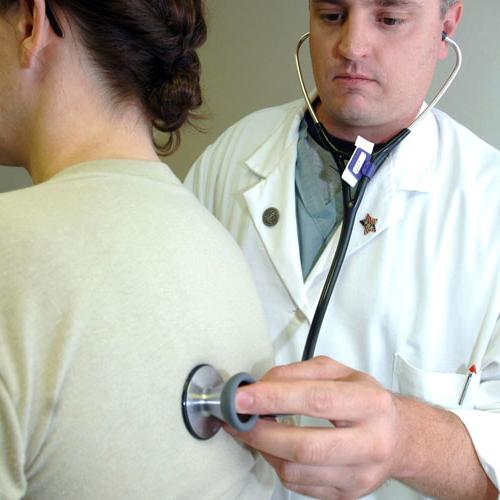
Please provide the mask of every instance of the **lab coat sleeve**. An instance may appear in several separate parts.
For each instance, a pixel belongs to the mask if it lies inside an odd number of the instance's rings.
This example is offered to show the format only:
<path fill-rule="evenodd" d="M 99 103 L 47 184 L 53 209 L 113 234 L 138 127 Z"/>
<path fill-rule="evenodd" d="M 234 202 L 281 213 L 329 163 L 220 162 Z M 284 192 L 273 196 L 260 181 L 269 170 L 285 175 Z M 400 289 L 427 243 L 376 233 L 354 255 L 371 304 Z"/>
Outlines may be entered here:
<path fill-rule="evenodd" d="M 452 410 L 462 421 L 470 435 L 480 462 L 491 481 L 500 489 L 500 317 L 496 322 L 493 338 L 483 362 L 483 368 L 481 374 L 481 382 L 479 386 L 479 392 L 473 409 L 456 409 Z"/>

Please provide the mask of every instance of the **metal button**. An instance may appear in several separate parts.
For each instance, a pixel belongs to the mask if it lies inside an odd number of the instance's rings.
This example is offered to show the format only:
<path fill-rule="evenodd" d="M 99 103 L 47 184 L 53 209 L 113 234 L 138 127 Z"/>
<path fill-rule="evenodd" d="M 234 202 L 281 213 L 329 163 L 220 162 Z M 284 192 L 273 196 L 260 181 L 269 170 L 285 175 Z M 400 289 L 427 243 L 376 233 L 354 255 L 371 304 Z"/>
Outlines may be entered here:
<path fill-rule="evenodd" d="M 279 222 L 280 214 L 279 210 L 278 209 L 274 207 L 270 207 L 265 210 L 262 218 L 263 222 L 266 226 L 271 227 L 275 226 Z"/>

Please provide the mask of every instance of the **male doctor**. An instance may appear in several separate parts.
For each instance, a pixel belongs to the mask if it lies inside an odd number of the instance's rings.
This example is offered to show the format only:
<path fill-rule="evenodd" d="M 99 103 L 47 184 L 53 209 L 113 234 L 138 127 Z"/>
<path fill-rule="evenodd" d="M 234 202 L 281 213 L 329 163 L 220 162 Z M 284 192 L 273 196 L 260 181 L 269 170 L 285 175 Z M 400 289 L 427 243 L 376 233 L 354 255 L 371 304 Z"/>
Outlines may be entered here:
<path fill-rule="evenodd" d="M 303 346 L 338 239 L 342 215 L 340 165 L 336 165 L 313 132 L 303 101 L 254 113 L 226 131 L 195 163 L 186 183 L 235 237 L 249 261 L 267 313 L 278 365 L 260 381 L 239 391 L 236 405 L 241 413 L 302 415 L 300 427 L 262 419 L 252 432 L 235 437 L 262 452 L 287 488 L 276 492 L 276 498 L 360 498 L 403 500 L 429 497 L 453 499 L 497 498 L 500 478 L 500 276 L 499 263 L 500 153 L 442 112 L 434 111 L 396 148 L 368 185 L 344 264 L 323 325 L 314 360 L 300 363 Z M 421 110 L 438 60 L 446 58 L 448 45 L 442 41 L 442 31 L 452 36 L 461 18 L 462 2 L 453 0 L 310 0 L 310 45 L 317 91 L 315 110 L 336 145 L 348 158 L 358 135 L 382 145 L 410 124 Z"/>

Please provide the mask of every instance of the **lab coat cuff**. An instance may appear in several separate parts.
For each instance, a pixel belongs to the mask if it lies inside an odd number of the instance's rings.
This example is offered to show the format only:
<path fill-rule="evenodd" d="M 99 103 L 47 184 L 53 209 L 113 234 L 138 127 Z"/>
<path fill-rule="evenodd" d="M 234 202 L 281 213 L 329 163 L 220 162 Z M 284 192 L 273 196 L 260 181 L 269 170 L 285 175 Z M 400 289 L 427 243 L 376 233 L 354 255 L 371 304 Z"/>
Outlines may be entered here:
<path fill-rule="evenodd" d="M 500 427 L 500 414 L 492 412 L 476 410 L 465 410 L 455 409 L 451 411 L 459 417 L 467 429 L 472 441 L 481 464 L 487 475 L 497 489 L 500 489 L 500 437 L 498 430 Z"/>

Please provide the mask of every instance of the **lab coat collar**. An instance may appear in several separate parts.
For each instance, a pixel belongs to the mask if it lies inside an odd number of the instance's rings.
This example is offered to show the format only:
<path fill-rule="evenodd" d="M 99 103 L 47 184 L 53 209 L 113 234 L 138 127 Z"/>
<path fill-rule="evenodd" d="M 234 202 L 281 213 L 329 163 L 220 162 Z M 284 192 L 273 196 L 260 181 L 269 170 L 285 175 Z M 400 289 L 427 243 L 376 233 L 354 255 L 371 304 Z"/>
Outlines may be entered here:
<path fill-rule="evenodd" d="M 385 163 L 393 165 L 392 173 L 396 188 L 411 191 L 428 192 L 432 190 L 433 178 L 436 167 L 435 160 L 437 156 L 437 123 L 432 112 L 424 118 L 396 149 Z M 282 152 L 296 147 L 299 125 L 307 109 L 304 102 L 300 99 L 290 103 L 289 110 L 281 124 L 265 143 L 260 146 L 246 162 L 247 167 L 256 175 L 262 178 L 268 177 L 275 168 L 283 161 Z M 420 113 L 428 106 L 424 101 L 421 107 Z M 398 163 L 398 170 L 393 168 Z M 386 165 L 380 170 L 387 170 Z M 424 150 L 421 145 L 425 145 Z"/>
<path fill-rule="evenodd" d="M 305 102 L 301 99 L 290 103 L 288 111 L 280 125 L 272 135 L 245 162 L 248 168 L 256 175 L 262 178 L 266 178 L 272 173 L 274 169 L 283 164 L 283 151 L 289 152 L 290 149 L 295 150 L 297 145 L 299 125 L 305 113 L 306 109 Z"/>
<path fill-rule="evenodd" d="M 399 189 L 407 191 L 426 192 L 431 192 L 434 184 L 433 180 L 438 167 L 437 162 L 439 157 L 438 153 L 438 124 L 432 112 L 423 119 L 395 150 L 390 156 L 387 161 L 391 175 L 393 176 L 395 189 Z M 425 102 L 421 108 L 421 112 L 428 106 Z"/>

